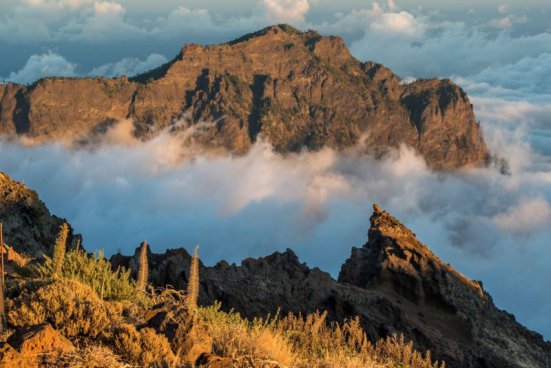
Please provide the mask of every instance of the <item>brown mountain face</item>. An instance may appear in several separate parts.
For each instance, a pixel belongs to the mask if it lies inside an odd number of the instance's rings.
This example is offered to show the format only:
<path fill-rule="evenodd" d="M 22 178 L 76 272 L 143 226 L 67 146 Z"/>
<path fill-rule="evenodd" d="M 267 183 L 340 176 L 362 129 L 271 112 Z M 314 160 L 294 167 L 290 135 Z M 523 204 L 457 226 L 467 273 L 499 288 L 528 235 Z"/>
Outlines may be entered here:
<path fill-rule="evenodd" d="M 201 132 L 200 141 L 207 146 L 224 147 L 235 153 L 244 153 L 261 136 L 281 152 L 297 151 L 304 148 L 317 149 L 327 146 L 339 149 L 360 143 L 365 144 L 365 150 L 378 156 L 390 148 L 405 144 L 415 148 L 434 169 L 452 169 L 468 165 L 478 166 L 485 162 L 488 152 L 468 98 L 464 91 L 449 80 L 424 80 L 402 85 L 398 77 L 381 64 L 360 62 L 352 57 L 341 38 L 321 36 L 313 31 L 301 32 L 287 25 L 269 27 L 229 43 L 212 46 L 186 45 L 174 60 L 156 69 L 133 78 L 103 79 L 45 78 L 31 85 L 0 85 L 0 133 L 30 136 L 38 141 L 66 140 L 71 141 L 86 140 L 103 132 L 117 120 L 133 118 L 137 138 L 146 139 L 184 118 L 192 123 L 203 121 L 217 122 Z"/>
<path fill-rule="evenodd" d="M 481 283 L 470 280 L 443 262 L 415 238 L 414 234 L 388 213 L 376 209 L 371 219 L 368 242 L 360 248 L 353 248 L 351 256 L 342 267 L 338 281 L 317 268 L 311 269 L 299 260 L 291 250 L 257 259 L 245 259 L 240 266 L 222 261 L 213 267 L 200 267 L 201 286 L 200 301 L 205 305 L 221 300 L 223 308 L 235 310 L 248 317 L 272 315 L 279 309 L 284 313 L 306 313 L 327 310 L 329 319 L 339 321 L 359 316 L 370 338 L 374 340 L 397 331 L 414 340 L 417 348 L 431 351 L 433 357 L 445 360 L 448 367 L 547 367 L 551 361 L 551 343 L 544 341 L 541 335 L 530 331 L 515 321 L 514 316 L 495 307 L 489 294 L 483 290 Z M 171 285 L 185 291 L 190 259 L 190 255 L 182 248 L 159 254 L 149 254 L 150 281 L 157 286 Z M 137 268 L 138 249 L 134 257 L 114 256 L 111 260 L 113 264 Z"/>

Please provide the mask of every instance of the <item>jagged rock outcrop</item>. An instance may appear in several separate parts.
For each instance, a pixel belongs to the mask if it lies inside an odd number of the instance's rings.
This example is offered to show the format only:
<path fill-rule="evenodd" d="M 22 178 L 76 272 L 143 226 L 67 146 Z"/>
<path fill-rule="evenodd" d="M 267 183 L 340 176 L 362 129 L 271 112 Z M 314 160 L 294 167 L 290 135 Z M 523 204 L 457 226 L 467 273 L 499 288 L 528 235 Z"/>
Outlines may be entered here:
<path fill-rule="evenodd" d="M 73 352 L 76 350 L 72 343 L 66 338 L 53 329 L 51 325 L 47 323 L 36 325 L 21 330 L 14 333 L 8 338 L 5 349 L 9 351 L 12 346 L 18 354 L 13 354 L 9 359 L 5 359 L 1 362 L 9 366 L 15 366 L 36 367 L 45 366 L 37 362 L 45 356 L 57 356 Z"/>
<path fill-rule="evenodd" d="M 279 309 L 284 313 L 308 313 L 327 309 L 329 319 L 339 321 L 359 315 L 369 337 L 374 340 L 395 332 L 401 333 L 414 340 L 418 349 L 431 351 L 434 358 L 446 360 L 448 367 L 545 367 L 551 360 L 551 343 L 544 341 L 541 335 L 530 331 L 515 321 L 514 316 L 495 307 L 489 294 L 484 291 L 480 282 L 470 280 L 443 262 L 415 238 L 414 234 L 393 217 L 377 207 L 371 219 L 368 242 L 360 248 L 353 248 L 351 256 L 343 265 L 338 281 L 317 268 L 310 269 L 290 250 L 257 259 L 245 259 L 240 266 L 222 261 L 213 267 L 200 266 L 201 286 L 200 303 L 209 304 L 217 300 L 222 302 L 223 308 L 235 310 L 249 317 L 273 314 Z M 184 249 L 168 250 L 165 254 L 150 254 L 150 282 L 162 286 L 168 284 L 185 291 L 190 260 L 190 256 Z M 133 257 L 116 256 L 111 260 L 118 265 L 134 266 L 137 259 L 137 254 Z"/>
<path fill-rule="evenodd" d="M 353 248 L 350 258 L 343 264 L 338 281 L 370 290 L 400 304 L 400 308 L 408 317 L 409 322 L 420 332 L 419 338 L 430 341 L 447 340 L 443 346 L 449 349 L 447 353 L 457 356 L 459 366 L 502 367 L 521 367 L 544 366 L 551 360 L 551 343 L 544 343 L 540 335 L 528 330 L 518 323 L 512 315 L 495 307 L 490 295 L 483 290 L 481 282 L 470 280 L 443 262 L 424 245 L 417 240 L 414 234 L 388 213 L 376 210 L 371 218 L 371 226 L 368 233 L 368 241 L 362 248 Z"/>
<path fill-rule="evenodd" d="M 202 121 L 217 122 L 202 129 L 196 138 L 206 146 L 224 147 L 235 153 L 245 153 L 260 135 L 281 152 L 296 151 L 303 148 L 316 149 L 323 147 L 343 148 L 360 143 L 371 153 L 381 156 L 388 148 L 406 144 L 415 148 L 433 168 L 451 169 L 467 165 L 481 165 L 487 158 L 488 152 L 468 98 L 464 91 L 449 80 L 423 80 L 403 85 L 397 76 L 381 64 L 360 62 L 352 56 L 341 38 L 322 36 L 315 31 L 301 32 L 287 25 L 269 27 L 226 44 L 210 46 L 186 45 L 174 60 L 156 69 L 133 78 L 103 79 L 46 78 L 29 85 L 0 84 L 0 133 L 29 136 L 38 141 L 64 140 L 81 141 L 106 131 L 117 120 L 133 118 L 136 137 L 147 139 L 167 127 L 178 129 L 177 121 L 185 117 L 195 123 Z"/>
<path fill-rule="evenodd" d="M 0 343 L 0 367 L 5 368 L 35 368 L 48 366 L 47 362 L 44 362 L 45 358 L 49 358 L 58 357 L 64 354 L 74 353 L 75 349 L 74 345 L 67 339 L 52 328 L 51 324 L 46 323 L 27 327 L 11 334 L 6 342 Z"/>
<path fill-rule="evenodd" d="M 50 251 L 50 247 L 54 244 L 60 226 L 65 220 L 51 214 L 45 205 L 39 198 L 37 193 L 19 182 L 13 180 L 6 174 L 0 172 L 0 221 L 3 226 L 3 241 L 16 251 L 34 257 L 40 257 Z M 73 230 L 69 224 L 69 231 L 68 244 L 75 244 L 80 235 L 73 235 Z"/>

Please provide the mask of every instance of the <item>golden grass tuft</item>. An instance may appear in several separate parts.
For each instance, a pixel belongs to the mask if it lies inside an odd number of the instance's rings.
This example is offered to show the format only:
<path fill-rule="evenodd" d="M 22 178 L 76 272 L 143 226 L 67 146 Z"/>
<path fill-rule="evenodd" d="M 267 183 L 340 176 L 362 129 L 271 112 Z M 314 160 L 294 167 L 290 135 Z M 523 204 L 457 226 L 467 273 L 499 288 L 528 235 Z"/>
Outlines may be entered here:
<path fill-rule="evenodd" d="M 399 367 L 432 368 L 444 367 L 444 363 L 433 362 L 428 351 L 424 356 L 413 349 L 413 342 L 406 342 L 403 337 L 394 335 L 372 344 L 361 327 L 358 318 L 339 324 L 326 324 L 326 313 L 315 313 L 305 317 L 290 315 L 282 319 L 274 318 L 247 320 L 234 312 L 227 313 L 220 311 L 220 303 L 210 307 L 200 309 L 200 316 L 213 340 L 213 352 L 218 355 L 230 358 L 238 362 L 245 358 L 255 366 L 270 366 L 300 368 L 368 368 Z"/>
<path fill-rule="evenodd" d="M 220 304 L 215 304 L 214 306 L 200 309 L 200 319 L 206 324 L 208 332 L 213 339 L 213 353 L 220 356 L 230 358 L 237 361 L 244 359 L 252 360 L 256 365 L 263 366 L 271 362 L 276 362 L 281 365 L 289 366 L 296 360 L 296 356 L 291 347 L 280 332 L 272 326 L 270 320 L 265 321 L 258 319 L 251 321 L 242 318 L 238 313 L 232 312 L 227 313 L 220 311 Z"/>
<path fill-rule="evenodd" d="M 79 349 L 73 353 L 64 354 L 60 356 L 47 356 L 43 357 L 42 366 L 46 367 L 67 368 L 129 368 L 128 364 L 124 363 L 119 355 L 115 353 L 107 346 L 100 344 L 88 345 Z"/>

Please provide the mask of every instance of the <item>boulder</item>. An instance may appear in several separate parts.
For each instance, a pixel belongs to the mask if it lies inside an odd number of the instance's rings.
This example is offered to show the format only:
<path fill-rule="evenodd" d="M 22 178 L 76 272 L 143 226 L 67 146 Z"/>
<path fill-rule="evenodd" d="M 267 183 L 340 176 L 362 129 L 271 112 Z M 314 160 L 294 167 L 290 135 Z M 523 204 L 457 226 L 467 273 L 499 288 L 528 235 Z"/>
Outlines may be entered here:
<path fill-rule="evenodd" d="M 14 333 L 8 338 L 7 343 L 13 347 L 18 352 L 19 356 L 30 366 L 40 361 L 44 355 L 55 357 L 75 351 L 75 348 L 69 340 L 60 334 L 48 323 L 45 323 L 21 329 Z"/>

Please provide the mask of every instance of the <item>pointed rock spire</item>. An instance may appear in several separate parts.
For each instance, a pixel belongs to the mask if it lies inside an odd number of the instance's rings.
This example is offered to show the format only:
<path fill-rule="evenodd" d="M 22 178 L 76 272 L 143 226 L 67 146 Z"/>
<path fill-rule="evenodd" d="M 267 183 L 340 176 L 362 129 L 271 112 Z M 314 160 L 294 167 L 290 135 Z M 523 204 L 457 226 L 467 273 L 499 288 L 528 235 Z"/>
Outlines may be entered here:
<path fill-rule="evenodd" d="M 452 311 L 457 310 L 464 303 L 469 303 L 473 301 L 483 305 L 484 293 L 479 282 L 470 280 L 442 261 L 423 244 L 417 240 L 416 235 L 395 218 L 375 204 L 373 214 L 370 219 L 371 226 L 368 232 L 368 242 L 361 248 L 353 248 L 350 258 L 343 264 L 339 277 L 339 281 L 364 288 L 400 294 L 415 304 L 429 305 Z"/>

